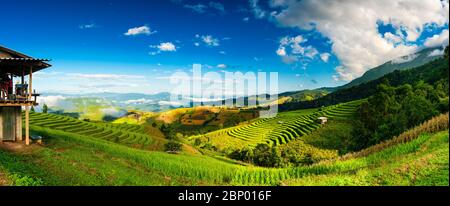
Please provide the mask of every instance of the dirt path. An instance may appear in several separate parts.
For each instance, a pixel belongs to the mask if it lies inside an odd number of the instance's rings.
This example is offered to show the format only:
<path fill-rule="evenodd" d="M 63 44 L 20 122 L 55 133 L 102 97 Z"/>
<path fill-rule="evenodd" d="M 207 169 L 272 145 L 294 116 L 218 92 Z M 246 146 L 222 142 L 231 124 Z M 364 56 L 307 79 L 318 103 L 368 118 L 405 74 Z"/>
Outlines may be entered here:
<path fill-rule="evenodd" d="M 0 186 L 7 186 L 9 182 L 6 178 L 5 174 L 3 174 L 0 170 Z"/>
<path fill-rule="evenodd" d="M 27 147 L 24 143 L 16 142 L 3 142 L 1 143 L 0 144 L 0 150 L 2 150 L 15 153 L 25 154 L 29 154 L 40 148 L 40 146 L 38 145 L 32 144 L 28 146 Z"/>

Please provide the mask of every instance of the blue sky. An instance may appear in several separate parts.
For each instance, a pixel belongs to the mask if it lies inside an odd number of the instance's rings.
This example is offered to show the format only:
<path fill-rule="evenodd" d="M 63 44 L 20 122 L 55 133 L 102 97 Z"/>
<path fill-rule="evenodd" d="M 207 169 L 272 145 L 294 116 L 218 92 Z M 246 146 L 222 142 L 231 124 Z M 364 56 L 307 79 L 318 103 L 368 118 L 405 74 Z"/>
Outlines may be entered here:
<path fill-rule="evenodd" d="M 159 1 L 127 0 L 66 1 L 46 0 L 39 1 L 23 0 L 3 2 L 0 18 L 8 20 L 0 22 L 0 44 L 35 57 L 52 59 L 53 67 L 36 75 L 35 88 L 48 92 L 126 92 L 155 93 L 172 90 L 166 77 L 176 71 L 190 71 L 192 64 L 202 64 L 204 71 L 279 72 L 279 91 L 290 91 L 342 85 L 370 68 L 386 61 L 412 52 L 429 45 L 448 44 L 448 2 L 436 0 L 429 8 L 429 12 L 411 11 L 405 16 L 401 7 L 397 8 L 402 17 L 387 12 L 374 17 L 377 22 L 358 24 L 358 18 L 353 17 L 352 22 L 345 22 L 348 17 L 343 16 L 341 22 L 323 10 L 340 10 L 340 5 L 328 5 L 327 1 L 317 1 L 312 9 L 309 0 L 300 3 L 294 0 L 270 0 L 266 1 L 250 0 L 175 0 Z M 375 28 L 374 41 L 358 40 L 358 30 L 366 31 L 365 24 Z M 368 6 L 376 11 L 374 5 L 364 5 L 357 1 L 349 0 L 348 4 L 357 8 Z M 372 54 L 364 56 L 365 52 L 357 50 L 362 48 L 378 50 Z M 354 48 L 348 45 L 346 37 L 354 35 Z M 298 14 L 316 12 L 305 17 Z M 337 32 L 330 32 L 335 24 Z M 408 19 L 420 19 L 415 22 Z M 424 8 L 424 4 L 417 7 Z"/>

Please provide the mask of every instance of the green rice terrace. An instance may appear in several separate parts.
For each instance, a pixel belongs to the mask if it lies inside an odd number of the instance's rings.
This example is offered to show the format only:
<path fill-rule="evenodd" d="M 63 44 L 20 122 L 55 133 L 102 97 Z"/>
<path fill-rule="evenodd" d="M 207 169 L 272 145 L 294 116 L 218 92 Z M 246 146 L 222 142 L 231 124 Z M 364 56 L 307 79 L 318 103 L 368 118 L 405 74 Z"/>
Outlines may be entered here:
<path fill-rule="evenodd" d="M 133 148 L 84 133 L 79 130 L 55 130 L 58 126 L 33 126 L 32 132 L 49 138 L 45 147 L 36 145 L 24 148 L 0 148 L 0 183 L 8 185 L 448 185 L 448 154 L 449 150 L 448 125 L 448 113 L 437 117 L 413 129 L 408 131 L 389 141 L 375 145 L 360 152 L 350 153 L 344 156 L 308 166 L 284 168 L 265 168 L 248 165 L 237 164 L 232 161 L 210 157 L 206 155 L 190 155 L 186 154 L 174 155 L 161 152 L 149 151 Z M 97 126 L 107 131 L 112 130 L 116 128 Z M 45 115 L 60 120 L 65 118 L 51 115 Z M 90 129 L 90 123 L 78 124 Z M 127 131 L 128 126 L 122 130 Z"/>
<path fill-rule="evenodd" d="M 32 112 L 30 115 L 30 125 L 68 132 L 79 135 L 84 135 L 117 143 L 139 148 L 145 149 L 152 143 L 153 139 L 145 133 L 144 127 L 139 125 L 123 124 L 99 123 L 94 123 L 83 121 L 70 117 L 52 114 L 45 114 Z"/>
<path fill-rule="evenodd" d="M 217 145 L 226 145 L 222 147 L 242 147 L 246 145 L 254 146 L 260 143 L 266 143 L 271 146 L 275 146 L 287 143 L 298 138 L 306 135 L 319 128 L 320 128 L 321 124 L 318 120 L 319 117 L 326 117 L 330 119 L 346 119 L 352 116 L 362 101 L 352 101 L 354 102 L 345 103 L 317 109 L 299 110 L 298 111 L 284 112 L 279 113 L 276 117 L 257 119 L 253 123 L 217 131 L 206 134 L 190 137 L 191 141 L 198 139 L 208 140 Z"/>

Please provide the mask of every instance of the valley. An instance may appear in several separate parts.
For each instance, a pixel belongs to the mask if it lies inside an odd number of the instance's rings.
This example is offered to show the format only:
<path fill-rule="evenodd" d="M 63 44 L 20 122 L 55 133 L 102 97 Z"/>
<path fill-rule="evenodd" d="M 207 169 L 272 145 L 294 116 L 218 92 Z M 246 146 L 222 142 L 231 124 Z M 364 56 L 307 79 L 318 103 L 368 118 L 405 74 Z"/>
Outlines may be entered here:
<path fill-rule="evenodd" d="M 0 184 L 33 186 L 42 185 L 98 186 L 111 185 L 117 186 L 130 185 L 196 185 L 200 186 L 213 185 L 251 186 L 350 185 L 376 186 L 383 185 L 448 185 L 449 140 L 448 135 L 448 46 L 447 56 L 431 60 L 414 68 L 390 71 L 381 77 L 352 86 L 337 88 L 325 88 L 279 94 L 279 100 L 262 104 L 256 107 L 234 106 L 220 106 L 204 104 L 194 107 L 173 107 L 163 110 L 144 110 L 105 103 L 105 98 L 76 98 L 71 100 L 73 110 L 62 110 L 57 107 L 29 112 L 31 138 L 34 143 L 30 147 L 10 142 L 0 143 Z M 258 112 L 266 110 L 268 104 L 275 104 L 281 109 L 274 117 L 266 118 L 260 117 Z M 25 112 L 22 116 L 24 125 L 27 121 Z M 106 109 L 112 110 L 101 114 Z"/>

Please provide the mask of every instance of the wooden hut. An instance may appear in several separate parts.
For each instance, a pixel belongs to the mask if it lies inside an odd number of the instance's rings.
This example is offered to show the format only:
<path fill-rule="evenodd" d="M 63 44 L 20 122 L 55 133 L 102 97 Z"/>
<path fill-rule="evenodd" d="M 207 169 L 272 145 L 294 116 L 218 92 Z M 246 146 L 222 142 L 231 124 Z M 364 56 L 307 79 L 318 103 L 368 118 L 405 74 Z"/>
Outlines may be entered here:
<path fill-rule="evenodd" d="M 328 118 L 326 117 L 318 117 L 317 120 L 318 123 L 322 124 L 326 124 L 328 122 Z"/>
<path fill-rule="evenodd" d="M 48 59 L 37 59 L 7 48 L 0 46 L 0 142 L 5 141 L 23 141 L 22 126 L 22 108 L 25 108 L 25 142 L 28 146 L 30 142 L 29 123 L 29 113 L 30 107 L 37 105 L 36 99 L 39 94 L 36 94 L 32 86 L 33 73 L 42 70 L 51 66 L 48 62 Z M 14 84 L 14 78 L 19 78 L 20 82 Z M 28 81 L 25 80 L 26 77 Z"/>

